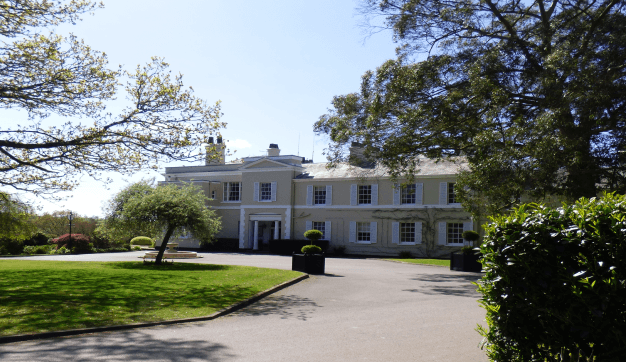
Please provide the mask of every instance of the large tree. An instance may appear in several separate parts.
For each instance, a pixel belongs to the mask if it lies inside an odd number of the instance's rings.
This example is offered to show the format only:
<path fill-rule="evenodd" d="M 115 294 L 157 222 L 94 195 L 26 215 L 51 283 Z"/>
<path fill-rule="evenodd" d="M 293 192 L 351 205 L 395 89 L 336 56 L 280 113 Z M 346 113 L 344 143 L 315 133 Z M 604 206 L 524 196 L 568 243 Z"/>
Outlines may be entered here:
<path fill-rule="evenodd" d="M 15 240 L 22 240 L 31 236 L 35 229 L 29 221 L 33 211 L 31 207 L 14 196 L 0 191 L 0 238 L 3 238 Z"/>
<path fill-rule="evenodd" d="M 141 168 L 154 168 L 161 159 L 189 161 L 198 158 L 197 147 L 206 142 L 207 137 L 218 132 L 221 127 L 219 102 L 212 106 L 195 97 L 192 89 L 183 87 L 182 75 L 171 75 L 162 59 L 154 57 L 150 62 L 131 71 L 120 69 L 109 69 L 106 55 L 91 48 L 73 35 L 63 36 L 47 31 L 62 23 L 80 21 L 80 16 L 97 8 L 99 4 L 84 0 L 53 1 L 49 0 L 0 0 L 0 108 L 26 110 L 30 119 L 22 125 L 4 117 L 0 131 L 0 186 L 42 194 L 52 194 L 60 190 L 69 190 L 77 184 L 73 177 L 80 172 L 99 178 L 105 170 L 129 174 Z M 107 102 L 115 99 L 121 89 L 127 106 L 119 115 L 105 112 Z M 51 115 L 64 118 L 61 122 L 46 123 Z"/>
<path fill-rule="evenodd" d="M 391 29 L 398 44 L 398 59 L 387 61 L 375 71 L 364 74 L 360 92 L 334 97 L 331 110 L 314 125 L 316 132 L 329 134 L 332 141 L 329 157 L 334 161 L 342 160 L 344 147 L 353 140 L 365 144 L 367 155 L 377 158 L 390 168 L 395 177 L 410 177 L 419 171 L 419 158 L 424 156 L 439 159 L 460 155 L 470 165 L 458 178 L 460 196 L 464 206 L 477 215 L 502 211 L 517 203 L 527 195 L 538 200 L 550 194 L 571 200 L 584 196 L 594 196 L 602 189 L 626 191 L 626 31 L 625 0 L 579 0 L 531 1 L 509 0 L 365 0 L 362 9 L 368 19 L 385 18 L 384 26 Z"/>
<path fill-rule="evenodd" d="M 171 237 L 181 233 L 189 234 L 202 243 L 210 243 L 215 235 L 221 228 L 221 221 L 206 204 L 209 199 L 200 188 L 192 184 L 154 186 L 148 181 L 143 181 L 131 185 L 118 193 L 109 203 L 106 211 L 108 224 L 121 230 L 141 228 L 150 232 L 162 232 L 162 239 L 155 263 L 160 265 L 168 242 Z"/>

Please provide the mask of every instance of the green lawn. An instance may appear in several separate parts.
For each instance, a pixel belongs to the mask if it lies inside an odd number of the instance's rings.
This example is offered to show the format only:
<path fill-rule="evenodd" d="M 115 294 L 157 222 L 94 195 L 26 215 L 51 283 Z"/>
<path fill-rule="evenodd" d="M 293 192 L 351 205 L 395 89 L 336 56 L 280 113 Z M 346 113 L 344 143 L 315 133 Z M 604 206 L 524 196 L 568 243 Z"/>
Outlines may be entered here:
<path fill-rule="evenodd" d="M 418 264 L 422 264 L 433 265 L 450 267 L 450 260 L 440 259 L 386 259 L 388 260 Z"/>
<path fill-rule="evenodd" d="M 2 260 L 0 264 L 0 335 L 7 335 L 154 321 L 205 316 L 250 297 L 261 291 L 301 275 L 299 272 L 240 266 L 180 263 L 157 266 L 140 262 L 78 262 Z"/>

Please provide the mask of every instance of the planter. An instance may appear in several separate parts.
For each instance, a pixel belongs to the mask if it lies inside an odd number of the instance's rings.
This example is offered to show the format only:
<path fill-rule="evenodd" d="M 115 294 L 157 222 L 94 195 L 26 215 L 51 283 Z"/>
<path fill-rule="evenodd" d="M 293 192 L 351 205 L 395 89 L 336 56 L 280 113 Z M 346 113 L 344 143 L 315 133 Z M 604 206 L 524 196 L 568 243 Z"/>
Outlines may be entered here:
<path fill-rule="evenodd" d="M 324 254 L 295 254 L 295 252 L 292 256 L 292 270 L 297 271 L 303 272 L 309 274 L 325 274 L 325 258 Z"/>
<path fill-rule="evenodd" d="M 480 258 L 480 254 L 470 254 L 458 253 L 452 252 L 450 256 L 450 270 L 462 271 L 473 272 L 481 272 L 482 268 L 482 264 L 477 260 Z"/>

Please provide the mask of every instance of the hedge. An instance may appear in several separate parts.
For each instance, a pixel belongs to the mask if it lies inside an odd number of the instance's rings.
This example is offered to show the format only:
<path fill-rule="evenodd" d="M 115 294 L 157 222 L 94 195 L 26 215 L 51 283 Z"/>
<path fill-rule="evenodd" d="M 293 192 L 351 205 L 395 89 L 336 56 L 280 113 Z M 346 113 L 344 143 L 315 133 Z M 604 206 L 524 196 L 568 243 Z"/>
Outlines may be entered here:
<path fill-rule="evenodd" d="M 295 252 L 300 253 L 303 246 L 311 244 L 311 240 L 290 240 L 282 239 L 280 240 L 270 240 L 269 243 L 270 252 L 277 254 L 284 255 L 290 255 Z M 317 245 L 321 248 L 323 252 L 327 252 L 329 245 L 329 240 L 317 240 L 312 243 L 313 245 Z"/>
<path fill-rule="evenodd" d="M 478 284 L 482 296 L 481 303 L 486 310 L 487 328 L 478 327 L 478 331 L 484 336 L 483 345 L 492 361 L 619 361 L 626 353 L 626 197 L 607 193 L 603 198 L 582 199 L 570 206 L 554 209 L 534 204 L 521 206 L 507 215 L 493 218 L 493 223 L 486 225 L 486 234 L 481 248 L 483 269 L 486 273 Z"/>

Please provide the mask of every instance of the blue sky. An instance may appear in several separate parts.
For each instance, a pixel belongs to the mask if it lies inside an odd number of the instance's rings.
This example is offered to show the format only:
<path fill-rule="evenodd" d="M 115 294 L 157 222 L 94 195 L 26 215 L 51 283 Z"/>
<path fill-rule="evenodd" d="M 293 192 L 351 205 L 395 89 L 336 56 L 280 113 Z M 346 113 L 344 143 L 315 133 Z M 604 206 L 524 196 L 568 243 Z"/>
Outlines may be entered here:
<path fill-rule="evenodd" d="M 151 56 L 165 57 L 173 72 L 183 74 L 185 85 L 193 86 L 196 96 L 211 102 L 222 100 L 223 121 L 229 124 L 222 134 L 236 151 L 234 157 L 263 154 L 270 143 L 278 143 L 282 154 L 297 154 L 320 162 L 326 160 L 322 154 L 329 141 L 323 137 L 314 137 L 312 125 L 329 107 L 333 96 L 359 91 L 361 74 L 374 69 L 388 59 L 394 58 L 395 46 L 388 31 L 366 38 L 359 25 L 362 20 L 357 14 L 358 1 L 302 0 L 261 1 L 193 0 L 166 1 L 150 0 L 104 0 L 105 7 L 75 25 L 65 25 L 55 30 L 62 34 L 73 33 L 95 49 L 106 52 L 112 68 L 120 64 L 129 70 L 148 61 Z M 161 173 L 146 171 L 129 178 L 111 174 L 114 182 L 106 185 L 83 176 L 79 189 L 61 196 L 74 196 L 62 202 L 53 203 L 35 200 L 41 205 L 42 211 L 69 210 L 85 215 L 102 215 L 102 204 L 128 183 L 151 177 L 162 179 Z"/>

